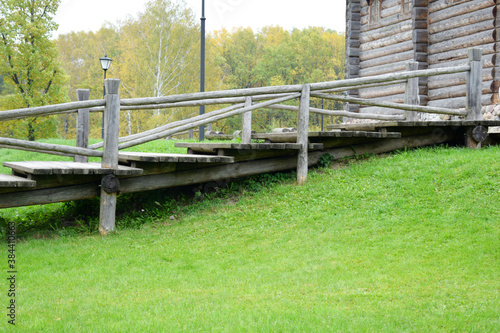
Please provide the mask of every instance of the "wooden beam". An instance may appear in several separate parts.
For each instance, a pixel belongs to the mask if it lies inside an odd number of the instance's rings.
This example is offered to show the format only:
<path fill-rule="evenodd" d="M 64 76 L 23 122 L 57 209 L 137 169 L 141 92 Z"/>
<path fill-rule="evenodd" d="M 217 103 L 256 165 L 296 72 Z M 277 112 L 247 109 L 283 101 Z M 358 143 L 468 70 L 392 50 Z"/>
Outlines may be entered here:
<path fill-rule="evenodd" d="M 89 132 L 89 111 L 88 107 L 83 109 L 78 109 L 77 114 L 77 125 L 76 142 L 76 146 L 82 148 L 88 148 Z M 90 94 L 90 90 L 86 89 L 77 89 L 77 97 L 79 101 L 85 101 L 89 100 Z M 85 163 L 89 161 L 87 156 L 76 155 L 74 158 L 74 162 L 81 162 Z"/>
<path fill-rule="evenodd" d="M 307 179 L 308 169 L 308 135 L 309 119 L 310 97 L 311 88 L 310 85 L 304 85 L 302 91 L 300 100 L 298 121 L 297 142 L 301 147 L 298 153 L 297 162 L 297 181 L 299 185 L 304 185 Z"/>
<path fill-rule="evenodd" d="M 467 112 L 468 110 L 467 120 L 483 120 L 482 111 L 482 64 L 481 60 L 482 54 L 482 50 L 478 48 L 469 48 L 469 61 L 471 68 L 467 75 L 467 92 L 466 96 L 467 100 Z"/>
<path fill-rule="evenodd" d="M 252 121 L 252 111 L 249 111 L 242 114 L 242 126 L 241 141 L 243 144 L 247 144 L 251 143 Z M 245 107 L 249 107 L 252 106 L 252 97 L 248 96 L 250 97 L 246 97 L 245 103 Z"/>
<path fill-rule="evenodd" d="M 113 169 L 118 169 L 119 155 L 118 147 L 120 116 L 120 103 L 119 88 L 120 80 L 114 79 L 107 79 L 105 82 L 106 94 L 105 98 L 106 104 L 104 115 L 104 153 L 101 164 L 102 168 Z M 102 236 L 114 231 L 115 226 L 115 221 L 117 197 L 117 192 L 107 190 L 105 186 L 110 177 L 117 177 L 113 175 L 103 177 L 102 182 L 100 202 L 100 215 L 99 230 Z"/>
<path fill-rule="evenodd" d="M 412 105 L 420 105 L 419 96 L 419 78 L 412 78 L 408 79 L 405 88 L 405 104 Z M 410 111 L 406 111 L 405 114 L 406 120 L 410 121 L 414 121 L 420 119 L 420 115 L 414 112 Z M 406 71 L 411 71 L 418 70 L 418 62 L 409 62 L 406 66 Z"/>

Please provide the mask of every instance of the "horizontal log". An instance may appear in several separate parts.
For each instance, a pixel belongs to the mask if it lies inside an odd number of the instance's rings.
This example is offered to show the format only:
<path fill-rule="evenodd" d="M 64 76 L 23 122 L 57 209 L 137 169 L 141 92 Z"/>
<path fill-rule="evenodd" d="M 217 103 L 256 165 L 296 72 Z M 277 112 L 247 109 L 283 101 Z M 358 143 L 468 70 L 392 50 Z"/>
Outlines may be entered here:
<path fill-rule="evenodd" d="M 26 151 L 39 153 L 48 154 L 73 158 L 76 156 L 73 154 L 68 154 L 59 152 L 44 150 L 38 149 L 34 149 L 16 146 L 0 145 L 0 148 L 9 149 Z"/>
<path fill-rule="evenodd" d="M 451 2 L 447 0 L 440 0 L 432 2 L 429 6 L 429 25 L 457 16 L 476 11 L 486 8 L 491 8 L 492 10 L 495 6 L 495 0 L 467 1 L 463 1 L 463 3 L 457 4 L 458 1 Z M 447 10 L 447 8 L 453 6 L 453 10 Z"/>
<path fill-rule="evenodd" d="M 318 91 L 319 92 L 330 93 L 339 92 L 343 92 L 348 90 L 352 90 L 364 88 L 378 88 L 388 86 L 401 84 L 405 84 L 407 80 L 397 80 L 399 81 L 384 82 L 380 83 L 368 84 L 343 88 L 338 88 L 322 90 Z"/>
<path fill-rule="evenodd" d="M 0 111 L 0 121 L 4 121 L 11 120 L 20 119 L 28 117 L 45 116 L 63 113 L 68 112 L 75 112 L 79 109 L 83 109 L 88 108 L 99 106 L 104 106 L 105 103 L 104 100 L 91 100 L 89 101 L 82 101 L 66 103 L 54 105 L 35 107 L 4 111 Z"/>
<path fill-rule="evenodd" d="M 390 86 L 360 89 L 359 93 L 359 97 L 361 98 L 365 98 L 369 99 L 374 98 L 399 94 L 404 94 L 405 90 L 405 83 L 401 84 L 395 85 Z"/>
<path fill-rule="evenodd" d="M 495 19 L 489 19 L 489 20 L 476 23 L 470 24 L 466 26 L 462 26 L 452 29 L 430 35 L 429 40 L 430 44 L 433 45 L 444 42 L 456 39 L 460 37 L 468 36 L 474 34 L 485 31 L 493 31 L 495 28 Z"/>
<path fill-rule="evenodd" d="M 411 13 L 406 13 L 402 14 L 398 14 L 383 19 L 376 23 L 369 23 L 369 16 L 362 16 L 361 21 L 361 32 L 366 32 L 377 29 L 382 28 L 389 28 L 395 25 L 399 24 L 403 22 L 411 24 Z"/>
<path fill-rule="evenodd" d="M 401 110 L 393 109 L 389 108 L 375 107 L 369 106 L 371 107 L 364 106 L 360 108 L 360 113 L 363 114 L 365 113 L 374 114 L 386 115 L 394 117 L 405 117 L 405 111 Z"/>
<path fill-rule="evenodd" d="M 0 144 L 3 145 L 14 147 L 28 148 L 29 149 L 35 150 L 41 153 L 52 153 L 52 152 L 69 154 L 96 157 L 103 157 L 103 152 L 85 148 L 65 146 L 63 145 L 52 144 L 36 142 L 14 139 L 4 138 L 0 138 Z"/>
<path fill-rule="evenodd" d="M 438 100 L 429 101 L 427 104 L 431 107 L 448 108 L 458 109 L 459 108 L 465 108 L 467 104 L 466 103 L 466 97 L 457 97 L 455 98 L 450 98 Z M 492 103 L 492 99 L 493 95 L 491 94 L 484 94 L 486 95 L 482 95 L 482 105 L 491 105 Z"/>
<path fill-rule="evenodd" d="M 459 73 L 440 77 L 430 77 L 428 80 L 428 84 L 429 90 L 442 88 L 460 85 L 466 85 L 466 75 L 463 73 Z M 493 68 L 484 68 L 483 71 L 483 80 L 488 81 L 493 80 Z"/>
<path fill-rule="evenodd" d="M 406 71 L 397 73 L 385 74 L 371 77 L 351 79 L 311 84 L 311 91 L 321 90 L 345 87 L 352 87 L 361 85 L 395 81 L 417 77 L 423 77 L 441 75 L 465 72 L 470 70 L 469 64 L 465 65 L 447 68 L 438 68 L 413 71 Z"/>
<path fill-rule="evenodd" d="M 407 60 L 403 60 L 403 61 L 392 63 L 394 64 L 389 64 L 373 67 L 362 69 L 360 69 L 360 76 L 365 77 L 373 76 L 378 75 L 390 73 L 392 73 L 405 70 L 406 66 Z"/>
<path fill-rule="evenodd" d="M 277 104 L 300 97 L 301 93 L 296 93 L 288 96 L 279 98 L 264 102 L 254 105 L 236 110 L 231 111 L 215 116 L 202 120 L 192 122 L 183 126 L 179 126 L 173 129 L 170 129 L 151 135 L 123 143 L 118 146 L 119 149 L 123 149 L 141 144 L 159 139 L 163 137 L 170 136 L 176 133 L 194 128 L 226 118 L 235 115 L 240 114 L 260 108 L 263 108 L 270 105 Z"/>
<path fill-rule="evenodd" d="M 360 69 L 362 69 L 385 65 L 400 61 L 412 61 L 414 58 L 414 53 L 413 49 L 408 51 L 396 54 L 392 54 L 383 56 L 369 60 L 366 60 L 362 62 L 360 62 Z"/>
<path fill-rule="evenodd" d="M 388 18 L 392 16 L 400 14 L 402 12 L 401 3 L 399 2 L 400 3 L 395 3 L 391 6 L 390 7 L 386 7 L 382 6 L 382 9 L 380 13 L 381 18 L 384 19 Z M 383 1 L 382 4 L 383 4 L 387 1 Z M 389 5 L 391 4 L 387 4 L 385 5 Z"/>
<path fill-rule="evenodd" d="M 453 38 L 453 39 L 438 43 L 429 45 L 428 49 L 429 55 L 451 51 L 459 49 L 466 49 L 470 47 L 479 46 L 495 42 L 495 31 L 491 30 L 487 30 L 476 33 L 470 34 L 463 37 Z"/>
<path fill-rule="evenodd" d="M 391 120 L 405 120 L 405 117 L 397 116 L 396 117 L 387 115 L 369 114 L 363 114 L 345 111 L 341 111 L 339 110 L 335 111 L 327 110 L 316 108 L 311 107 L 309 112 L 331 116 L 338 116 L 354 118 L 359 119 L 365 119 L 382 120 L 386 121 Z M 300 109 L 296 106 L 280 105 L 272 105 L 267 108 L 273 109 L 277 109 L 293 111 L 297 111 Z"/>
<path fill-rule="evenodd" d="M 360 60 L 363 61 L 372 59 L 393 54 L 398 54 L 407 51 L 414 50 L 414 44 L 412 40 L 403 42 L 373 50 L 360 51 Z"/>
<path fill-rule="evenodd" d="M 383 107 L 391 108 L 400 110 L 420 112 L 462 116 L 468 115 L 466 111 L 448 109 L 444 108 L 431 107 L 415 105 L 410 105 L 388 102 L 376 101 L 358 98 L 336 96 L 322 93 L 311 93 L 311 96 L 316 97 L 358 104 L 363 105 L 367 105 Z"/>
<path fill-rule="evenodd" d="M 456 59 L 454 60 L 450 59 L 445 62 L 444 62 L 437 64 L 433 64 L 429 65 L 429 68 L 441 68 L 459 66 L 468 63 L 468 61 L 465 57 L 461 59 Z M 495 67 L 495 66 L 497 59 L 497 54 L 495 53 L 491 53 L 482 56 L 481 61 L 483 64 L 483 68 L 490 68 Z"/>
<path fill-rule="evenodd" d="M 460 27 L 465 27 L 477 23 L 489 20 L 494 20 L 495 18 L 494 11 L 490 8 L 486 8 L 473 12 L 467 12 L 461 15 L 453 16 L 449 18 L 433 24 L 429 25 L 428 30 L 431 35 L 436 34 Z"/>
<path fill-rule="evenodd" d="M 386 27 L 380 27 L 382 28 L 368 30 L 360 33 L 359 37 L 360 43 L 367 43 L 373 41 L 378 40 L 392 36 L 394 34 L 399 34 L 407 32 L 412 30 L 412 26 L 411 21 L 404 21 L 399 24 L 395 24 L 389 29 Z"/>
<path fill-rule="evenodd" d="M 467 88 L 465 84 L 455 86 L 429 90 L 428 96 L 430 100 L 444 99 L 448 98 L 452 98 L 466 96 Z M 482 94 L 491 94 L 492 92 L 491 88 L 493 81 L 482 81 Z"/>
<path fill-rule="evenodd" d="M 456 49 L 449 51 L 441 53 L 434 54 L 428 56 L 428 61 L 429 65 L 436 65 L 440 66 L 440 64 L 461 59 L 468 59 L 468 48 L 463 48 L 461 49 Z M 496 43 L 491 43 L 485 44 L 479 46 L 483 51 L 483 55 L 494 54 L 496 53 Z"/>
<path fill-rule="evenodd" d="M 236 89 L 230 90 L 207 92 L 203 92 L 187 94 L 174 95 L 159 97 L 138 98 L 132 99 L 121 99 L 121 106 L 153 105 L 202 100 L 237 97 L 271 94 L 296 93 L 302 91 L 302 85 L 286 85 L 284 86 L 278 86 L 255 88 Z"/>
<path fill-rule="evenodd" d="M 360 49 L 361 52 L 371 50 L 377 49 L 391 45 L 397 44 L 403 42 L 412 40 L 412 35 L 413 31 L 409 30 L 410 31 L 403 32 L 399 34 L 394 34 L 384 38 L 376 40 L 361 44 Z"/>

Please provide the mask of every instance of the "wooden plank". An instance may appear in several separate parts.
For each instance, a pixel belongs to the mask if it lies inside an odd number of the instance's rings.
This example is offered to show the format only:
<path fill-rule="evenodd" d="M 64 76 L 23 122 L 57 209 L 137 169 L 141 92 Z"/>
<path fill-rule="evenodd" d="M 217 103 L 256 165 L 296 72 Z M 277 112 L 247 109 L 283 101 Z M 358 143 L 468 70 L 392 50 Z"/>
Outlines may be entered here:
<path fill-rule="evenodd" d="M 214 151 L 218 149 L 250 150 L 284 150 L 288 149 L 299 150 L 302 146 L 297 143 L 293 144 L 277 143 L 254 143 L 248 144 L 226 143 L 175 143 L 175 147 L 182 148 L 187 148 L 193 151 Z M 321 149 L 321 147 L 317 145 L 310 145 L 308 149 Z"/>
<path fill-rule="evenodd" d="M 31 180 L 24 178 L 12 175 L 4 174 L 0 174 L 0 187 L 35 187 L 36 185 L 36 181 Z"/>
<path fill-rule="evenodd" d="M 301 95 L 299 106 L 298 124 L 297 139 L 297 144 L 301 146 L 298 153 L 297 164 L 297 181 L 299 185 L 305 184 L 308 174 L 308 141 L 309 123 L 310 105 L 311 89 L 310 85 L 304 85 L 302 90 Z"/>
<path fill-rule="evenodd" d="M 115 170 L 101 167 L 100 163 L 94 163 L 62 162 L 49 162 L 27 161 L 25 162 L 3 162 L 2 165 L 6 167 L 10 168 L 19 173 L 25 174 L 42 175 L 67 175 L 71 174 L 80 175 L 102 175 L 113 174 L 121 176 L 125 176 L 140 175 L 143 170 L 135 168 L 120 166 Z"/>
<path fill-rule="evenodd" d="M 234 163 L 234 157 L 224 156 L 202 155 L 172 154 L 149 153 L 137 152 L 120 152 L 119 156 L 119 160 L 123 162 L 137 161 L 139 162 L 162 163 L 169 163 L 173 162 L 178 163 Z"/>
<path fill-rule="evenodd" d="M 89 130 L 89 108 L 79 109 L 77 112 L 77 125 L 76 142 L 76 146 L 82 148 L 88 148 Z M 86 89 L 77 89 L 77 97 L 79 101 L 84 101 L 89 100 L 90 90 Z M 73 158 L 75 162 L 88 162 L 88 157 L 86 156 L 77 155 Z"/>
<path fill-rule="evenodd" d="M 249 111 L 242 114 L 242 125 L 241 142 L 244 143 L 251 143 L 252 121 L 252 111 Z M 248 96 L 250 97 L 247 97 L 245 103 L 245 107 L 251 107 L 252 105 L 252 97 Z"/>
<path fill-rule="evenodd" d="M 483 119 L 482 112 L 482 64 L 481 60 L 482 54 L 482 50 L 477 48 L 469 48 L 469 58 L 471 69 L 467 76 L 467 92 L 466 96 L 467 100 L 467 109 L 468 111 L 467 120 L 479 120 Z"/>

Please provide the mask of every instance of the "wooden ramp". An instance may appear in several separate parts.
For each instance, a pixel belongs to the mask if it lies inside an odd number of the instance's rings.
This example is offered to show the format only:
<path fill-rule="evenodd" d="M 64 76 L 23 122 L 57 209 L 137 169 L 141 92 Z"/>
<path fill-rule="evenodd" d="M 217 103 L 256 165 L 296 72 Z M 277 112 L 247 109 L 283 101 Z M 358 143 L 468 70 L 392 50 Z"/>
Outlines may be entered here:
<path fill-rule="evenodd" d="M 3 165 L 12 169 L 13 175 L 0 175 L 0 208 L 23 206 L 93 198 L 100 195 L 102 178 L 111 174 L 119 179 L 119 193 L 141 192 L 209 182 L 217 182 L 264 173 L 290 170 L 297 168 L 298 153 L 302 145 L 296 143 L 297 133 L 267 133 L 253 134 L 253 138 L 267 141 L 263 143 L 242 144 L 238 143 L 175 143 L 176 147 L 187 148 L 188 154 L 171 154 L 136 152 L 119 152 L 120 165 L 115 169 L 102 168 L 100 163 L 50 162 L 4 162 Z M 488 130 L 488 140 L 500 140 L 498 128 L 500 122 L 463 122 L 387 122 L 364 124 L 351 124 L 333 125 L 334 129 L 326 132 L 310 132 L 308 139 L 308 165 L 312 166 L 318 163 L 324 154 L 329 154 L 335 159 L 369 153 L 383 153 L 399 149 L 446 143 L 453 144 L 464 144 L 469 130 L 482 126 Z"/>

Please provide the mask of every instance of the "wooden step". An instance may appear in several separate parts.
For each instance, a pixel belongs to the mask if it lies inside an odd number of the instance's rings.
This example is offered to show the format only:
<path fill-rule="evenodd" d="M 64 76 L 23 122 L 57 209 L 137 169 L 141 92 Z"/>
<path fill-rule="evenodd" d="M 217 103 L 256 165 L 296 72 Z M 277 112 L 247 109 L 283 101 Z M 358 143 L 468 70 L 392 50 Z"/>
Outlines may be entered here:
<path fill-rule="evenodd" d="M 194 152 L 214 153 L 218 150 L 247 150 L 245 151 L 253 150 L 257 151 L 268 150 L 299 150 L 301 147 L 301 145 L 296 143 L 252 143 L 248 144 L 230 143 L 175 143 L 175 147 L 182 148 L 187 148 Z M 323 149 L 323 144 L 309 144 L 309 150 L 318 150 Z"/>
<path fill-rule="evenodd" d="M 119 152 L 119 160 L 126 163 L 134 161 L 135 162 L 163 163 L 234 163 L 234 158 L 225 156 L 204 155 L 184 154 L 168 154 L 154 153 L 132 152 Z"/>
<path fill-rule="evenodd" d="M 319 132 L 309 132 L 309 139 L 334 138 L 363 138 L 384 139 L 388 139 L 401 138 L 401 132 L 383 132 L 361 131 L 321 131 Z M 293 142 L 297 142 L 297 133 L 258 133 L 252 135 L 252 139 L 263 139 L 268 140 L 275 143 Z"/>
<path fill-rule="evenodd" d="M 120 176 L 129 176 L 142 174 L 142 169 L 120 166 L 116 170 L 112 169 L 102 168 L 100 163 L 89 163 L 67 162 L 50 162 L 28 161 L 26 162 L 4 162 L 3 166 L 10 168 L 17 173 L 22 174 L 45 175 L 95 175 L 114 174 Z"/>
<path fill-rule="evenodd" d="M 12 175 L 4 174 L 0 174 L 0 187 L 35 187 L 36 185 L 36 181 L 31 180 L 21 177 Z"/>

